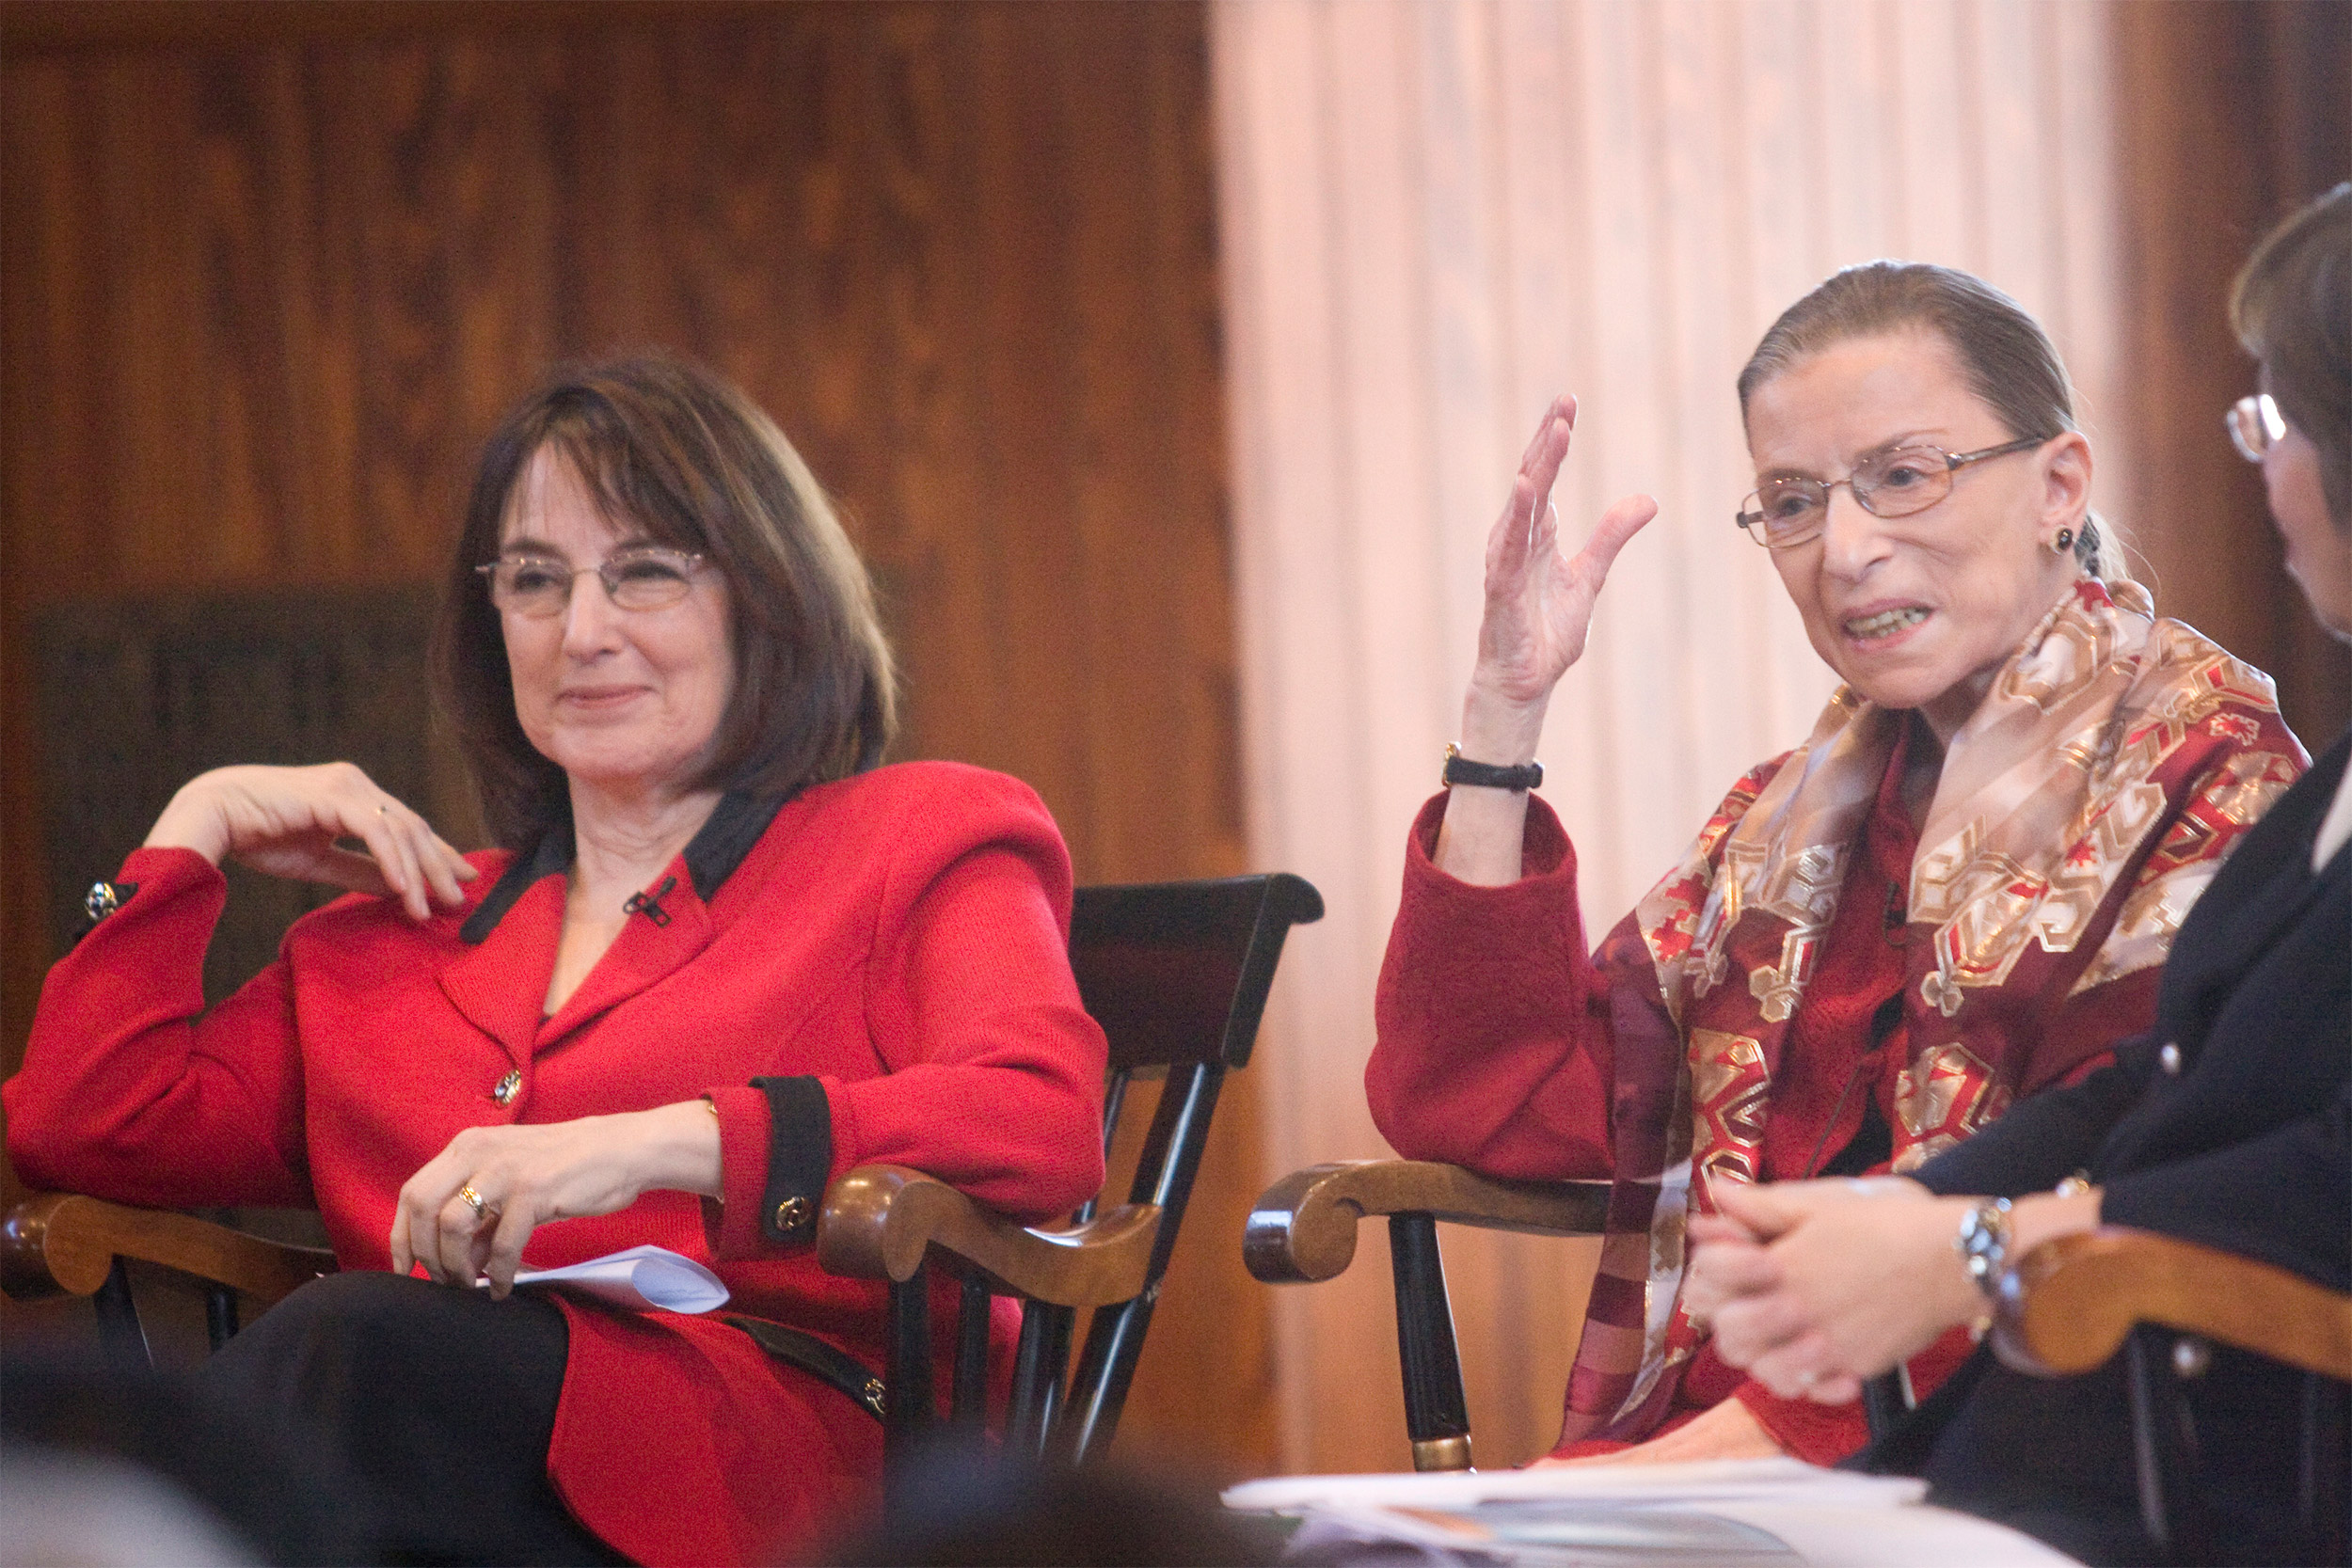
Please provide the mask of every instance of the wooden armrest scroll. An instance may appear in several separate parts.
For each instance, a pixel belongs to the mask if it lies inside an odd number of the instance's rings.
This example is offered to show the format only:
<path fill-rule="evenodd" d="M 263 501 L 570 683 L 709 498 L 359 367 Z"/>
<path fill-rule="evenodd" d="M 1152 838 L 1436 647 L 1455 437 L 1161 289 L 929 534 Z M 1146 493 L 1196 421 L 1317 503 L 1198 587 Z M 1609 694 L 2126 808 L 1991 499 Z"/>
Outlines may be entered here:
<path fill-rule="evenodd" d="M 1152 1204 L 1124 1204 L 1068 1231 L 1026 1227 L 994 1212 L 934 1177 L 898 1165 L 868 1165 L 846 1172 L 827 1191 L 817 1241 L 819 1264 L 837 1275 L 901 1281 L 911 1278 L 931 1246 L 940 1248 L 976 1268 L 1001 1291 L 1060 1306 L 1097 1307 L 1123 1303 L 1143 1293 L 1161 1210 Z"/>
<path fill-rule="evenodd" d="M 1597 1235 L 1603 1228 L 1610 1187 L 1608 1180 L 1519 1181 L 1486 1179 L 1455 1165 L 1414 1161 L 1358 1161 L 1316 1165 L 1295 1173 L 1275 1184 L 1259 1199 L 1246 1225 L 1245 1259 L 1251 1275 L 1265 1283 L 1317 1282 L 1343 1273 L 1354 1256 L 1358 1222 L 1366 1216 L 1426 1212 L 1441 1222 L 1488 1228 L 1563 1236 Z"/>
<path fill-rule="evenodd" d="M 2193 1243 L 2126 1227 L 2110 1227 L 2053 1239 L 2033 1249 L 2003 1278 L 1994 1344 L 2002 1360 L 2016 1370 L 2047 1377 L 2089 1371 L 2111 1358 L 2136 1323 L 2149 1323 L 2197 1335 L 2340 1380 L 2352 1381 L 2352 1299 L 2275 1266 Z"/>
<path fill-rule="evenodd" d="M 337 1269 L 331 1251 L 276 1243 L 175 1212 L 136 1208 L 73 1194 L 39 1194 L 21 1201 L 0 1223 L 0 1287 L 12 1298 L 28 1301 L 64 1293 L 89 1296 L 103 1284 L 116 1257 L 140 1259 L 229 1286 L 273 1303 L 307 1282 Z"/>

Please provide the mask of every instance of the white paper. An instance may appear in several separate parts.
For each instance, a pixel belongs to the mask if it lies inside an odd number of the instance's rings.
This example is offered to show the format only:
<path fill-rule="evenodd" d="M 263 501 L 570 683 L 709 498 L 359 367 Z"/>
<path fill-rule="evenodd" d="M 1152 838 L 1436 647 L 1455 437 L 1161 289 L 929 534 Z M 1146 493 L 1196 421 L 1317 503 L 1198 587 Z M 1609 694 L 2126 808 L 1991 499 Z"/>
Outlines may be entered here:
<path fill-rule="evenodd" d="M 2014 1528 L 1963 1513 L 1925 1503 L 1879 1509 L 1795 1501 L 1772 1504 L 1759 1501 L 1715 1504 L 1709 1512 L 1759 1528 L 1784 1542 L 1812 1568 L 1881 1568 L 1898 1562 L 1908 1568 L 2064 1568 L 2077 1560 Z"/>
<path fill-rule="evenodd" d="M 1896 1560 L 1915 1568 L 2023 1568 L 2073 1561 L 2036 1540 L 1991 1522 L 1922 1503 L 1922 1481 L 1834 1471 L 1783 1459 L 1418 1474 L 1296 1476 L 1244 1482 L 1222 1495 L 1230 1508 L 1305 1514 L 1292 1549 L 1343 1560 L 1348 1544 L 1416 1547 L 1429 1562 L 1498 1562 L 1527 1568 L 1602 1568 L 1606 1565 L 1752 1564 L 1756 1568 L 1802 1560 L 1811 1568 L 1873 1568 Z"/>
<path fill-rule="evenodd" d="M 625 1307 L 697 1314 L 714 1309 L 728 1301 L 730 1292 L 714 1273 L 689 1258 L 658 1245 L 643 1244 L 581 1262 L 553 1269 L 518 1271 L 514 1279 L 515 1286 L 555 1285 L 566 1286 Z M 488 1280 L 479 1278 L 476 1286 L 486 1287 Z"/>
<path fill-rule="evenodd" d="M 1228 1507 L 1244 1510 L 1289 1512 L 1311 1508 L 1387 1508 L 1459 1509 L 1488 1501 L 1555 1499 L 1622 1506 L 1667 1505 L 1689 1506 L 1736 1500 L 1898 1505 L 1916 1501 L 1925 1492 L 1925 1482 L 1912 1478 L 1869 1476 L 1826 1469 L 1787 1457 L 1773 1459 L 1584 1466 L 1551 1466 L 1518 1470 L 1277 1477 L 1243 1483 L 1222 1494 Z"/>

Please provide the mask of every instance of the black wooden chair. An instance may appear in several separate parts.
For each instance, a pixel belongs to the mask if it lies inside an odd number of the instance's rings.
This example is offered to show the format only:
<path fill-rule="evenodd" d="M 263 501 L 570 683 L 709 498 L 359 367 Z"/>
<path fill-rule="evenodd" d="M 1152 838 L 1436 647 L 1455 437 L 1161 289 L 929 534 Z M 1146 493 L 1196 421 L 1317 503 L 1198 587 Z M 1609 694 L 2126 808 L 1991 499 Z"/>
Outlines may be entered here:
<path fill-rule="evenodd" d="M 2352 1418 L 2352 1298 L 2265 1263 L 2169 1237 L 2122 1227 L 2106 1227 L 2048 1242 L 2021 1259 L 2003 1279 L 1993 1343 L 2004 1363 L 2046 1377 L 2086 1373 L 2122 1353 L 2129 1396 L 2142 1528 L 2173 1561 L 2222 1560 L 2197 1490 L 2197 1440 L 2183 1398 L 2185 1385 L 2204 1372 L 2213 1341 L 2244 1350 L 2304 1371 L 2299 1453 L 2277 1461 L 2296 1465 L 2300 1520 L 2313 1562 L 2352 1562 L 2347 1423 Z"/>
<path fill-rule="evenodd" d="M 839 1275 L 890 1282 L 885 1377 L 866 1402 L 884 1422 L 886 1453 L 894 1467 L 939 1437 L 929 1319 L 930 1274 L 944 1269 L 961 1282 L 958 1348 L 947 1374 L 951 1423 L 971 1436 L 984 1421 L 990 1298 L 1002 1293 L 1025 1302 L 1006 1447 L 1012 1452 L 1075 1463 L 1100 1456 L 1116 1431 L 1227 1072 L 1248 1063 L 1287 929 L 1322 917 L 1322 899 L 1303 879 L 1281 874 L 1206 881 L 1080 888 L 1073 911 L 1072 958 L 1084 1003 L 1109 1037 L 1105 1148 L 1133 1080 L 1167 1076 L 1126 1202 L 1100 1213 L 1090 1201 L 1065 1229 L 1027 1227 L 989 1211 L 941 1180 L 901 1166 L 862 1166 L 846 1173 L 828 1189 L 816 1243 L 820 1265 Z M 66 1293 L 92 1297 L 103 1344 L 119 1364 L 147 1366 L 150 1356 L 125 1262 L 156 1264 L 204 1283 L 209 1335 L 215 1349 L 237 1330 L 241 1301 L 264 1307 L 337 1265 L 331 1252 L 273 1243 L 183 1213 L 138 1209 L 70 1194 L 34 1194 L 0 1220 L 0 1287 L 21 1301 Z M 1074 1372 L 1069 1358 L 1079 1308 L 1094 1309 Z"/>
<path fill-rule="evenodd" d="M 1226 880 L 1081 888 L 1074 908 L 1071 958 L 1084 1001 L 1110 1041 L 1104 1117 L 1107 1152 L 1133 1080 L 1166 1075 L 1125 1204 L 1101 1212 L 1089 1202 L 1064 1232 L 1018 1227 L 934 1180 L 892 1166 L 861 1167 L 845 1174 L 829 1192 L 818 1243 L 820 1262 L 834 1274 L 892 1281 L 886 1433 L 892 1453 L 903 1456 L 931 1436 L 927 1259 L 961 1278 L 962 1306 L 950 1418 L 970 1428 L 981 1421 L 989 1295 L 1012 1294 L 1025 1301 L 1006 1441 L 1009 1453 L 1082 1463 L 1100 1455 L 1114 1435 L 1197 1171 L 1225 1073 L 1248 1063 L 1287 928 L 1322 918 L 1322 898 L 1303 879 L 1278 873 Z M 1069 1362 L 1078 1308 L 1094 1308 L 1074 1371 Z"/>
<path fill-rule="evenodd" d="M 1345 1162 L 1309 1167 L 1279 1181 L 1259 1199 L 1246 1226 L 1245 1259 L 1253 1276 L 1269 1283 L 1312 1283 L 1343 1273 L 1354 1256 L 1358 1222 L 1375 1214 L 1388 1217 L 1407 1435 L 1416 1470 L 1465 1470 L 1472 1467 L 1471 1433 L 1437 1231 L 1438 1222 L 1556 1237 L 1601 1234 L 1611 1183 L 1605 1180 L 1546 1182 L 1496 1180 L 1443 1164 L 1394 1160 Z"/>
<path fill-rule="evenodd" d="M 2196 1440 L 2181 1398 L 2184 1383 L 2202 1373 L 2209 1341 L 2230 1345 L 2304 1370 L 2301 1445 L 2296 1456 L 2300 1513 L 2315 1562 L 2352 1563 L 2352 1298 L 2252 1259 L 2148 1232 L 2111 1227 L 2049 1242 L 2022 1258 L 2004 1276 L 1993 1343 L 2005 1363 L 2042 1376 L 2079 1375 L 2124 1354 L 2143 1528 L 2176 1561 L 2215 1560 L 2216 1544 L 2198 1505 Z M 1371 1214 L 1389 1217 L 1407 1430 L 1417 1470 L 1470 1468 L 1470 1435 L 1437 1237 L 1437 1221 L 1559 1237 L 1599 1234 L 1606 1209 L 1607 1181 L 1513 1182 L 1487 1180 L 1449 1164 L 1369 1160 L 1313 1166 L 1278 1181 L 1259 1201 L 1248 1221 L 1245 1255 L 1252 1275 L 1270 1283 L 1319 1282 L 1343 1273 L 1354 1257 L 1358 1223 Z M 1898 1375 L 1890 1373 L 1865 1387 L 1873 1432 L 1883 1431 L 1911 1402 Z"/>

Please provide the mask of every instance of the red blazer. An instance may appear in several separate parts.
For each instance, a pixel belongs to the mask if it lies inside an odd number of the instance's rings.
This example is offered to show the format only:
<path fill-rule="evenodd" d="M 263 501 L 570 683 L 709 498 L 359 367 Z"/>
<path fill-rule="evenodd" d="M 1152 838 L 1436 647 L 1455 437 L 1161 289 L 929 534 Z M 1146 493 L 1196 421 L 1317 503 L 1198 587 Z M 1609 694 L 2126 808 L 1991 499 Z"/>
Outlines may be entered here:
<path fill-rule="evenodd" d="M 672 864 L 665 923 L 635 918 L 557 1016 L 542 1019 L 566 885 L 553 871 L 530 882 L 502 915 L 467 922 L 513 863 L 506 852 L 478 854 L 466 907 L 416 927 L 388 899 L 348 895 L 294 925 L 274 965 L 209 1013 L 201 1006 L 200 958 L 226 895 L 220 872 L 189 850 L 138 850 L 119 874 L 137 890 L 49 973 L 22 1072 L 5 1085 L 8 1153 L 27 1182 L 152 1205 L 316 1203 L 344 1268 L 383 1268 L 399 1186 L 465 1126 L 560 1120 L 710 1097 L 722 1122 L 724 1202 L 658 1191 L 618 1214 L 549 1223 L 532 1236 L 526 1261 L 547 1267 L 651 1241 L 713 1265 L 735 1295 L 726 1309 L 793 1323 L 881 1365 L 882 1288 L 821 1274 L 807 1247 L 769 1241 L 758 1224 L 770 1161 L 771 1109 L 753 1075 L 815 1075 L 831 1116 L 833 1174 L 874 1161 L 916 1165 L 1011 1213 L 1040 1218 L 1067 1210 L 1100 1187 L 1103 1035 L 1081 1006 L 1066 957 L 1072 872 L 1044 806 L 1018 781 L 972 768 L 906 764 L 804 791 L 699 895 L 688 855 Z M 866 1502 L 879 1470 L 880 1427 L 827 1386 L 771 1361 L 739 1331 L 707 1318 L 621 1311 L 561 1297 L 571 1326 L 569 1362 L 548 1464 L 556 1487 L 583 1523 L 642 1562 L 742 1563 L 764 1560 Z"/>

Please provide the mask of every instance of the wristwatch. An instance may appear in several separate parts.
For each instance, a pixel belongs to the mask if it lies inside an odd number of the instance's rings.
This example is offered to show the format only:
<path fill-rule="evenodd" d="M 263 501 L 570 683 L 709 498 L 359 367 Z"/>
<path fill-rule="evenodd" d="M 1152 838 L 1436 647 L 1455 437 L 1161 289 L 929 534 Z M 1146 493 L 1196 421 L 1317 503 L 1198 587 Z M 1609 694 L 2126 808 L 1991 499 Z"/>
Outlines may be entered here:
<path fill-rule="evenodd" d="M 2012 1235 L 2010 1199 L 1994 1198 L 1978 1203 L 1963 1215 L 1952 1245 L 1979 1291 L 1989 1298 L 1995 1296 Z"/>
<path fill-rule="evenodd" d="M 1501 766 L 1475 762 L 1462 756 L 1457 743 L 1448 743 L 1440 781 L 1445 787 L 1462 784 L 1523 792 L 1539 787 L 1543 777 L 1542 764 L 1536 761 L 1512 766 Z"/>

